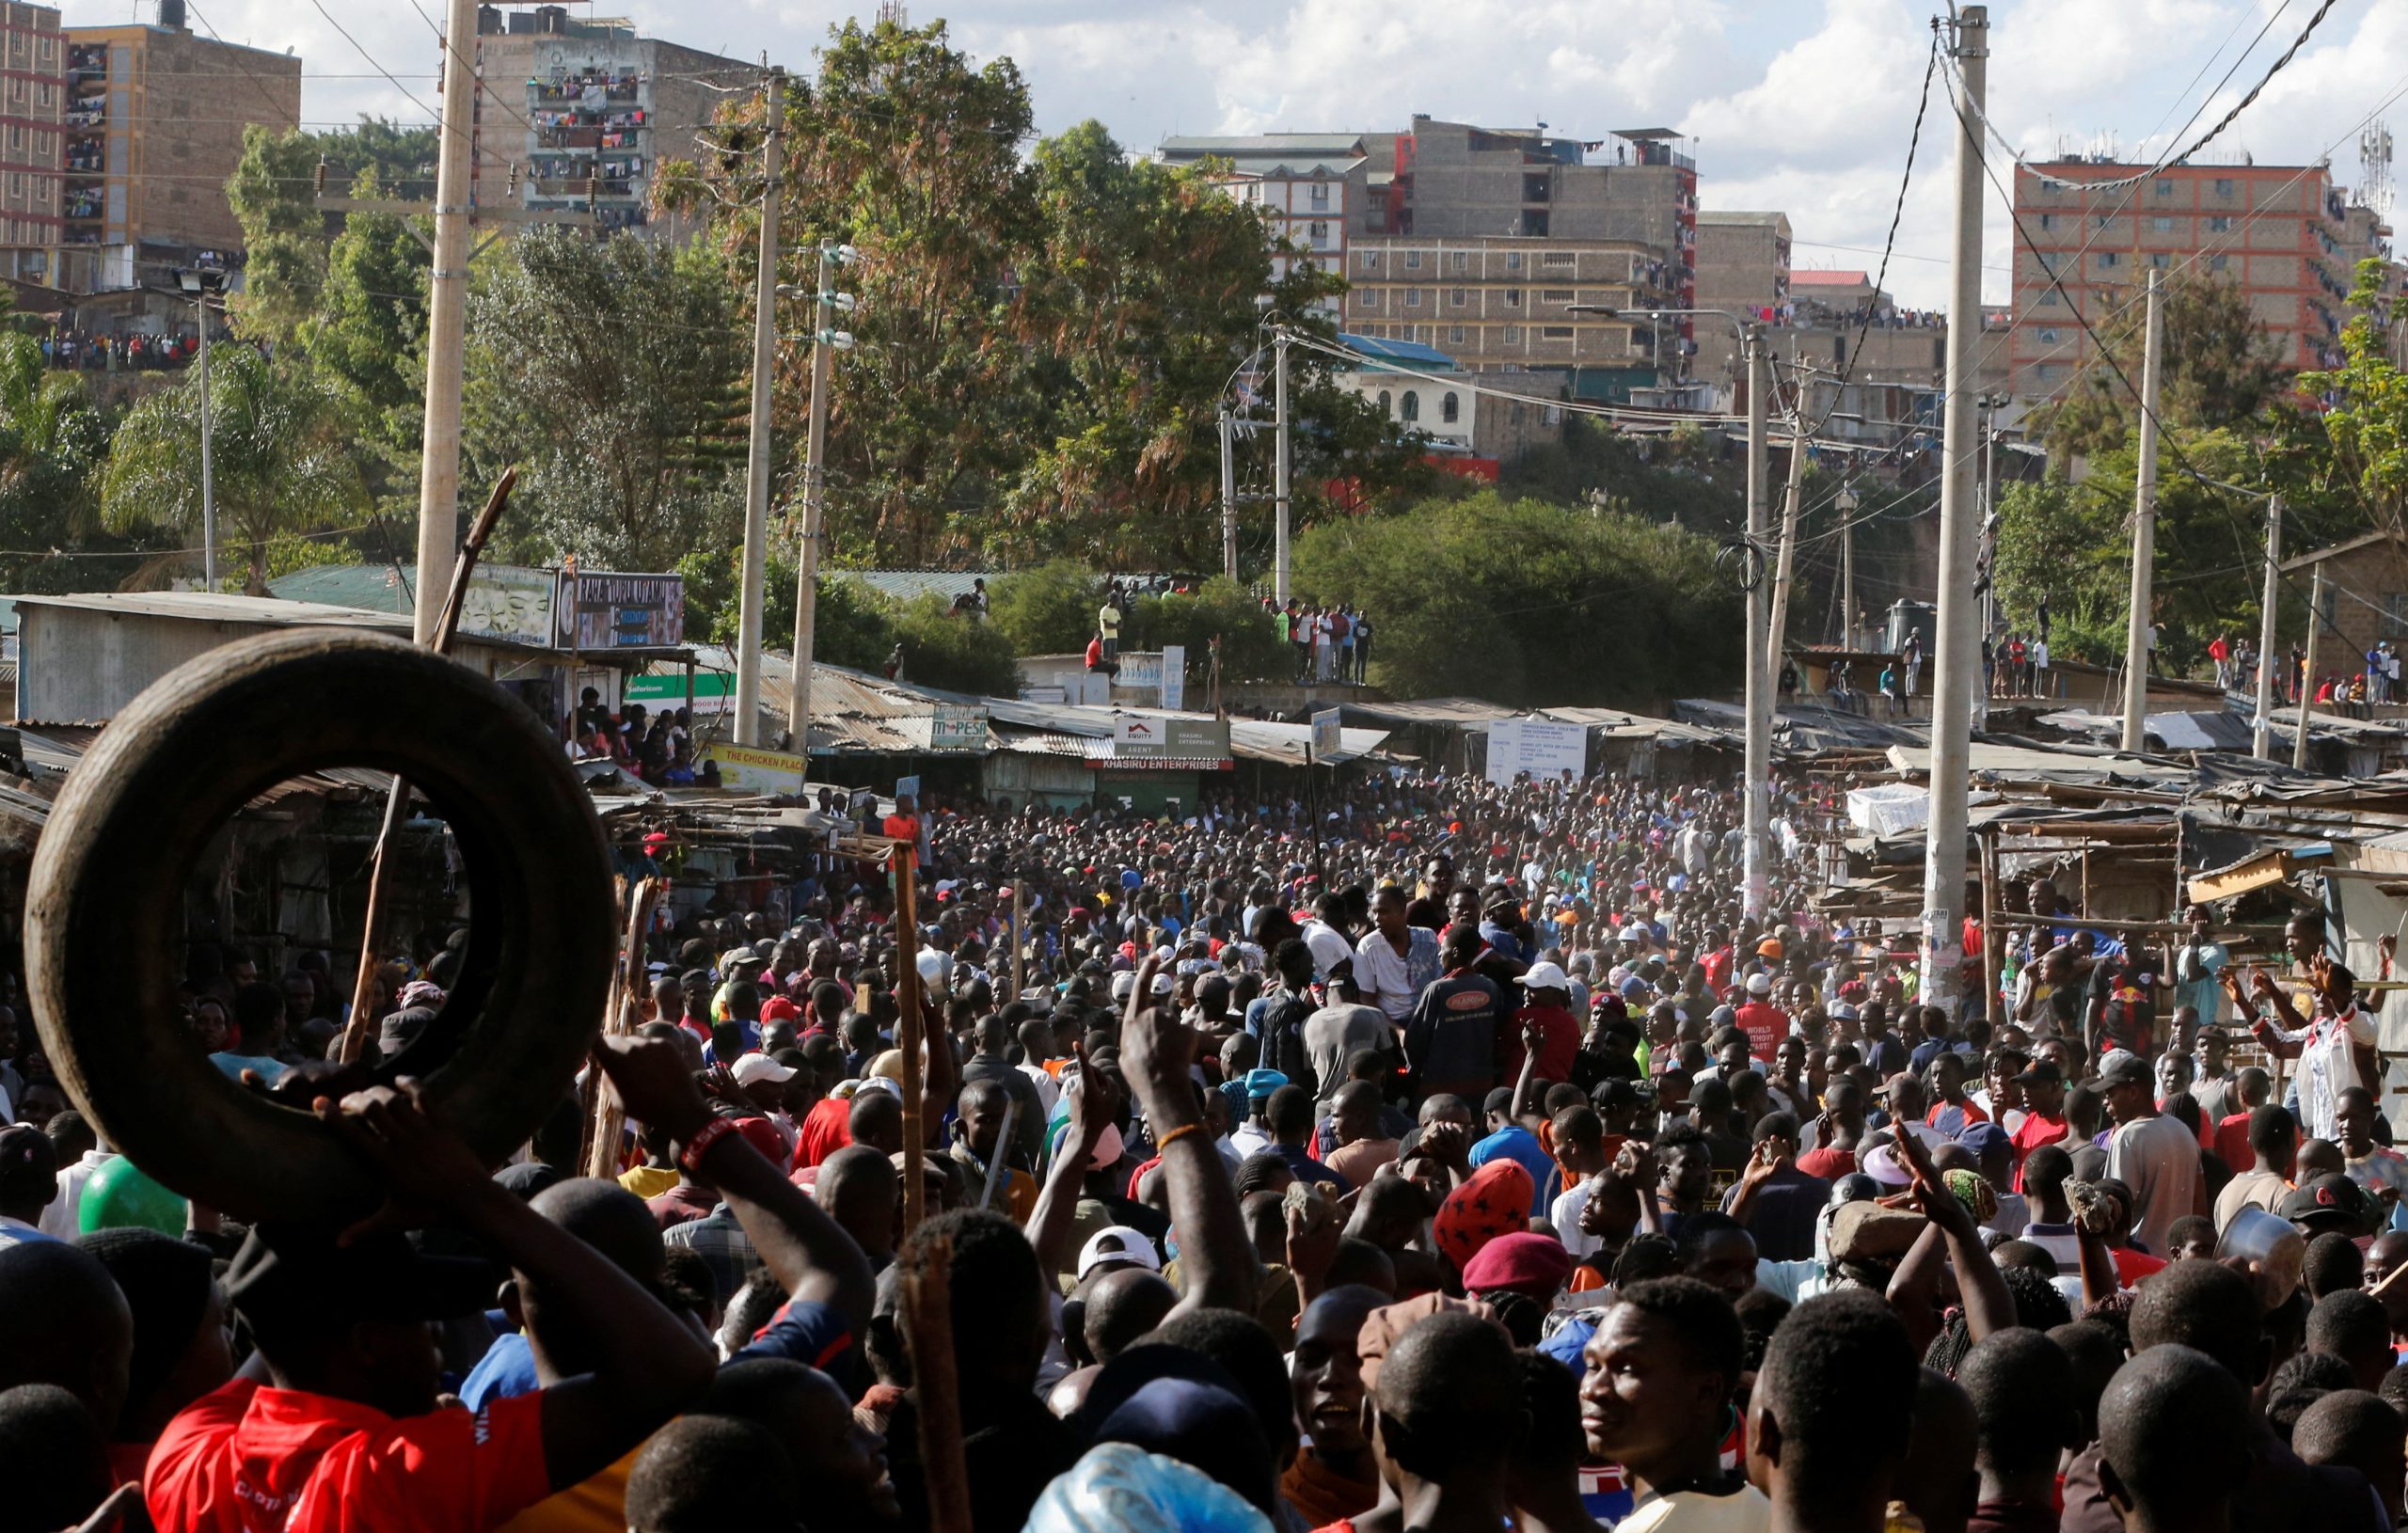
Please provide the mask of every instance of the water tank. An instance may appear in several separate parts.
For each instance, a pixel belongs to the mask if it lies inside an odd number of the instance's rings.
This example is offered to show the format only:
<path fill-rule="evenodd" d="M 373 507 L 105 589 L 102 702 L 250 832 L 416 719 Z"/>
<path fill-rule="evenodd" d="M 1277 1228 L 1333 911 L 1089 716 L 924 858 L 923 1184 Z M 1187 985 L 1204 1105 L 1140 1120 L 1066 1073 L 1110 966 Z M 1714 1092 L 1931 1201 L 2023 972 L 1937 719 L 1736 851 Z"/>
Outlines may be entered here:
<path fill-rule="evenodd" d="M 1895 654 L 1901 651 L 1909 633 L 1920 633 L 1924 656 L 1927 661 L 1937 652 L 1937 609 L 1935 604 L 1903 599 L 1893 604 L 1888 610 L 1881 647 L 1884 653 Z"/>
<path fill-rule="evenodd" d="M 538 8 L 536 12 L 538 33 L 546 35 L 563 35 L 567 30 L 567 13 L 565 8 L 558 6 L 545 6 Z"/>
<path fill-rule="evenodd" d="M 162 28 L 177 31 L 187 30 L 185 0 L 158 0 L 158 24 Z"/>
<path fill-rule="evenodd" d="M 504 34 L 505 28 L 502 14 L 498 7 L 491 5 L 480 5 L 477 11 L 477 32 L 479 36 L 493 36 Z"/>

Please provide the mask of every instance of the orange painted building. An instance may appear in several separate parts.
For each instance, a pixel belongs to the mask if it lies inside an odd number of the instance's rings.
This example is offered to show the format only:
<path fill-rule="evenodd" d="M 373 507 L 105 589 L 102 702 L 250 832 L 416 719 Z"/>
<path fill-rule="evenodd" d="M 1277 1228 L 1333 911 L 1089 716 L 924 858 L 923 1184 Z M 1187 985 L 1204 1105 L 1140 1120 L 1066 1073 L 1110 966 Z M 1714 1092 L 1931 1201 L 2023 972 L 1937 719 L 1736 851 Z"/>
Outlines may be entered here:
<path fill-rule="evenodd" d="M 2085 374 L 2096 350 L 2076 313 L 2111 337 L 2141 324 L 2141 293 L 2152 266 L 2175 277 L 2209 277 L 2239 284 L 2284 367 L 2314 370 L 2337 363 L 2351 277 L 2344 248 L 2346 204 L 2326 166 L 2176 165 L 2152 172 L 2146 166 L 2076 159 L 2021 165 L 2015 168 L 2015 322 L 2010 350 L 2011 387 L 2020 397 L 2054 397 Z M 2098 187 L 2136 176 L 2134 184 Z"/>

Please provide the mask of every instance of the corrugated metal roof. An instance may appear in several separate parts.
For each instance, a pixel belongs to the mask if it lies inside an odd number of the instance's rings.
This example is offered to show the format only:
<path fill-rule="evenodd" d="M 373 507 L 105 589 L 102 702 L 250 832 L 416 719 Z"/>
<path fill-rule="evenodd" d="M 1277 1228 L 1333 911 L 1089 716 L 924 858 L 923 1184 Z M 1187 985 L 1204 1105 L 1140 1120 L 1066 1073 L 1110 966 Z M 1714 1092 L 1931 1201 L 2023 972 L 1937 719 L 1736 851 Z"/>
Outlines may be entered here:
<path fill-rule="evenodd" d="M 1485 726 L 1495 720 L 1521 716 L 1520 711 L 1477 698 L 1450 697 L 1404 701 L 1345 701 L 1339 704 L 1343 714 L 1356 715 L 1393 726 L 1426 725 Z"/>
<path fill-rule="evenodd" d="M 1538 709 L 1540 717 L 1587 725 L 1607 738 L 1653 738 L 1722 747 L 1743 746 L 1745 735 L 1723 730 L 1603 707 L 1569 707 Z"/>
<path fill-rule="evenodd" d="M 320 565 L 299 570 L 268 581 L 269 593 L 284 601 L 312 603 L 400 614 L 414 611 L 416 566 L 358 563 Z"/>
<path fill-rule="evenodd" d="M 350 607 L 219 593 L 191 592 L 141 592 L 60 594 L 21 594 L 14 599 L 20 610 L 29 607 L 53 607 L 107 613 L 274 626 L 345 626 L 407 634 L 412 624 L 399 615 Z"/>

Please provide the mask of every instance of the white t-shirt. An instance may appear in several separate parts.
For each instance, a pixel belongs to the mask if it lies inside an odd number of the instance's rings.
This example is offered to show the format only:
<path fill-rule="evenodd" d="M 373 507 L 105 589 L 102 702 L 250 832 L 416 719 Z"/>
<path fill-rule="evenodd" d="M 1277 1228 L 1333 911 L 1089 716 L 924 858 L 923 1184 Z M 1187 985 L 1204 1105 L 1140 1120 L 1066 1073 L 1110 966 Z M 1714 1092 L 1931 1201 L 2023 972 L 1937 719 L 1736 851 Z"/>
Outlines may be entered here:
<path fill-rule="evenodd" d="M 1584 1177 L 1570 1186 L 1553 1200 L 1549 1208 L 1549 1220 L 1567 1252 L 1576 1260 L 1593 1254 L 1602 1244 L 1601 1238 L 1586 1234 L 1579 1228 L 1579 1220 L 1591 1196 L 1592 1179 Z"/>
<path fill-rule="evenodd" d="M 1300 935 L 1312 954 L 1316 978 L 1326 981 L 1337 964 L 1353 959 L 1356 951 L 1345 935 L 1316 917 L 1305 924 Z"/>
<path fill-rule="evenodd" d="M 1770 1525 L 1770 1502 L 1751 1485 L 1729 1496 L 1713 1496 L 1687 1490 L 1663 1497 L 1651 1497 L 1615 1526 L 1618 1533 L 1766 1533 Z"/>

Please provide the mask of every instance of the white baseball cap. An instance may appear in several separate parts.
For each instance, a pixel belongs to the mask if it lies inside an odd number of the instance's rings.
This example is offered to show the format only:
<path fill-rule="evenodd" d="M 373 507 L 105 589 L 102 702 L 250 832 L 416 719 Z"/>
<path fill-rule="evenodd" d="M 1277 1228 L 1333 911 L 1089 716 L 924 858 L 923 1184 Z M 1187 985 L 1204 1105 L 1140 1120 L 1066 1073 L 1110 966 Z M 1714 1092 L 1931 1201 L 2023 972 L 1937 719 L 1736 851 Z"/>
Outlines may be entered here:
<path fill-rule="evenodd" d="M 1570 986 L 1564 972 L 1559 965 L 1548 961 L 1541 961 L 1531 966 L 1522 976 L 1522 984 L 1526 989 L 1534 990 L 1552 989 L 1568 990 Z"/>
<path fill-rule="evenodd" d="M 733 1076 L 738 1085 L 747 1086 L 763 1082 L 781 1083 L 792 1079 L 797 1072 L 794 1068 L 781 1065 L 766 1054 L 751 1053 L 741 1057 L 733 1067 Z"/>
<path fill-rule="evenodd" d="M 1123 1263 L 1160 1272 L 1161 1259 L 1151 1240 L 1136 1229 L 1123 1225 L 1112 1225 L 1100 1230 L 1086 1241 L 1080 1253 L 1076 1269 L 1078 1279 L 1083 1283 L 1095 1269 L 1107 1263 Z"/>
<path fill-rule="evenodd" d="M 1771 988 L 1771 980 L 1767 974 L 1760 972 L 1749 976 L 1746 985 L 1748 993 L 1754 996 L 1767 996 Z"/>

